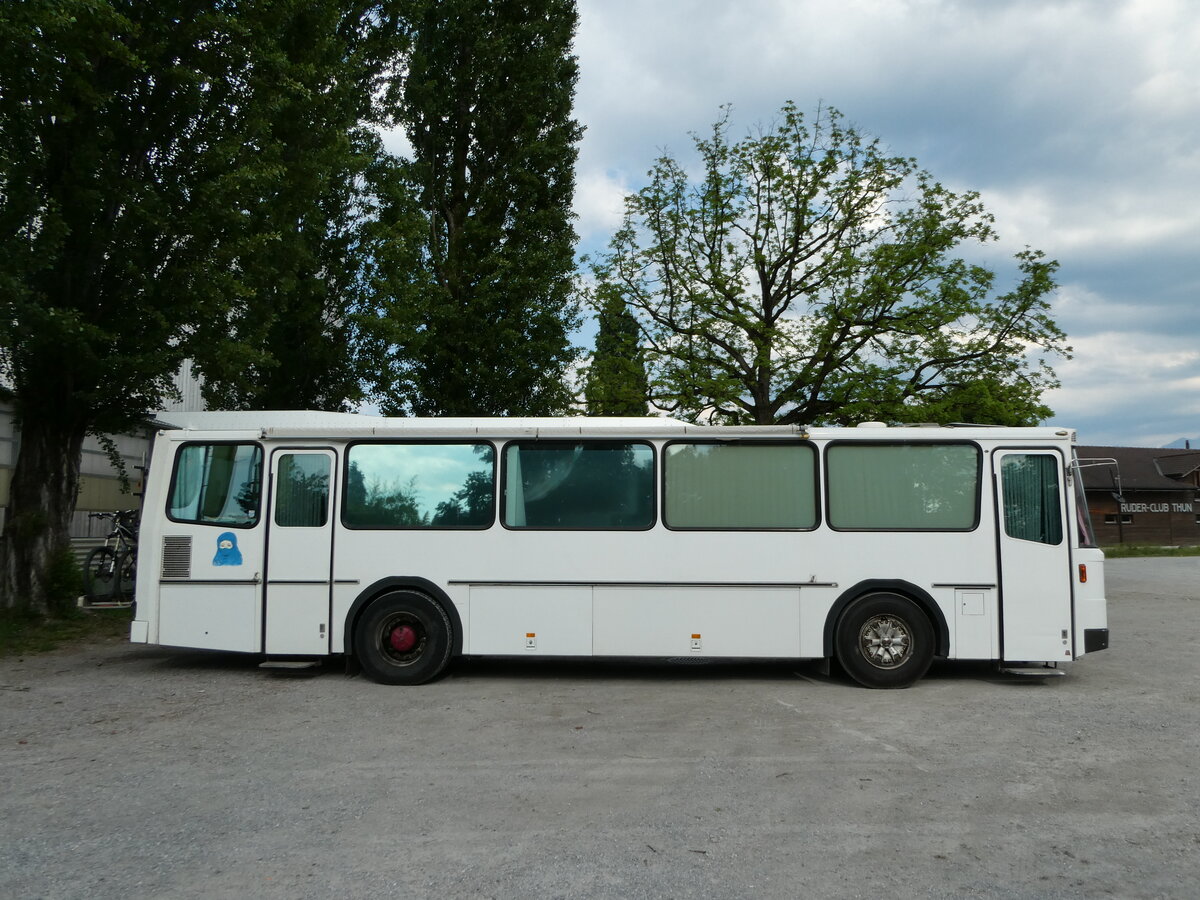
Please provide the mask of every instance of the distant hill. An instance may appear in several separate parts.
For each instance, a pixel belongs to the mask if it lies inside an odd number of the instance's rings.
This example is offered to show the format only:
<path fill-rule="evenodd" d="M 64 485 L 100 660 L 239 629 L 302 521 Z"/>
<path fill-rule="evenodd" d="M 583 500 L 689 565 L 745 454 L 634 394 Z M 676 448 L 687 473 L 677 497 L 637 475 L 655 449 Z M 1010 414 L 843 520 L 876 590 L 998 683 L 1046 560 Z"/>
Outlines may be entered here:
<path fill-rule="evenodd" d="M 1200 438 L 1181 438 L 1166 445 L 1163 449 L 1196 449 L 1200 450 Z"/>

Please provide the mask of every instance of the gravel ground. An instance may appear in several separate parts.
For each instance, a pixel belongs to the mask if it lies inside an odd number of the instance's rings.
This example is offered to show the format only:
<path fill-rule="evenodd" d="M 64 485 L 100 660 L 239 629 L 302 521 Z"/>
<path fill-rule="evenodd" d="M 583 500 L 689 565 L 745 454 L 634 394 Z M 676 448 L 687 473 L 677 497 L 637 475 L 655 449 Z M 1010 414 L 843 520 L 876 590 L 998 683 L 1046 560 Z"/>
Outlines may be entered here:
<path fill-rule="evenodd" d="M 111 643 L 0 662 L 0 897 L 861 897 L 1195 897 L 1200 889 L 1200 654 L 1176 652 L 1173 637 L 1200 631 L 1200 559 L 1129 559 L 1107 564 L 1113 648 L 1075 663 L 1066 677 L 1033 683 L 1006 679 L 981 666 L 941 664 L 913 690 L 880 693 L 824 677 L 811 665 L 588 663 L 469 661 L 434 685 L 387 689 L 334 667 L 287 676 L 260 670 L 246 657 Z"/>

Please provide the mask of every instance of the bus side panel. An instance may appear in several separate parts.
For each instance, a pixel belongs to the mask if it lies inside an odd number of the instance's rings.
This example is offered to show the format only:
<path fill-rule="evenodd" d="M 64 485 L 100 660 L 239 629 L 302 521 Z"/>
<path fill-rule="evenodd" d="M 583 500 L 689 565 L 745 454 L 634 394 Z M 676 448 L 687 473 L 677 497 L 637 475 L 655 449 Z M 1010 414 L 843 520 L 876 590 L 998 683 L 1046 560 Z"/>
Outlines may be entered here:
<path fill-rule="evenodd" d="M 159 594 L 160 613 L 158 643 L 162 645 L 243 652 L 258 652 L 261 647 L 261 589 L 257 584 L 205 585 L 181 583 L 162 585 Z"/>
<path fill-rule="evenodd" d="M 501 655 L 532 654 L 564 656 L 586 656 L 592 654 L 592 587 L 573 585 L 533 586 L 497 586 L 484 585 L 470 587 L 470 636 L 469 653 Z"/>
<path fill-rule="evenodd" d="M 593 651 L 597 655 L 668 656 L 705 655 L 728 657 L 798 657 L 800 653 L 800 591 L 796 588 L 699 586 L 691 587 L 595 587 Z"/>

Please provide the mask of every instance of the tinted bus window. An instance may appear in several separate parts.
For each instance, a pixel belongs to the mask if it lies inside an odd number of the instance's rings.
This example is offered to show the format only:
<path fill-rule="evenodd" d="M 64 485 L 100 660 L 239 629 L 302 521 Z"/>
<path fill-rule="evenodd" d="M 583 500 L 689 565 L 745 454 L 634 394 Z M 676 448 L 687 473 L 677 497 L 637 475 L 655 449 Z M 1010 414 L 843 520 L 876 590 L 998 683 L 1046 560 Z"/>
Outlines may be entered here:
<path fill-rule="evenodd" d="M 575 443 L 543 442 L 510 443 L 505 450 L 505 483 L 504 524 L 511 528 L 569 529 L 647 529 L 654 523 L 654 452 L 649 444 L 611 441 L 588 441 Z"/>
<path fill-rule="evenodd" d="M 1054 545 L 1061 543 L 1063 534 L 1057 458 L 1046 454 L 1034 454 L 1024 455 L 1010 454 L 1004 456 L 1001 463 L 1005 531 L 1010 536 L 1018 539 Z"/>
<path fill-rule="evenodd" d="M 289 454 L 278 456 L 277 497 L 275 501 L 275 524 L 286 527 L 323 527 L 327 522 L 331 460 L 323 454 Z"/>
<path fill-rule="evenodd" d="M 815 454 L 810 446 L 795 444 L 711 443 L 673 443 L 666 448 L 664 465 L 665 493 L 664 522 L 672 529 L 808 529 L 816 525 Z"/>
<path fill-rule="evenodd" d="M 980 453 L 977 447 L 967 444 L 863 444 L 837 443 L 827 449 L 828 521 L 833 528 L 857 530 L 972 530 L 978 519 L 980 472 Z"/>

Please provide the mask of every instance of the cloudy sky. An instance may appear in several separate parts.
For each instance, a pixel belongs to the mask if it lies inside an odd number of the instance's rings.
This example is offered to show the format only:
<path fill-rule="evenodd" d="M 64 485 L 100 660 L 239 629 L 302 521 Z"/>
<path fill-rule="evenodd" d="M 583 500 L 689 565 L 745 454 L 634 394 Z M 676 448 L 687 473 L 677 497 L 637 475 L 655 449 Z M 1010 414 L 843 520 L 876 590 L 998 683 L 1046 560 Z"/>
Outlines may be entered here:
<path fill-rule="evenodd" d="M 1056 364 L 1063 387 L 1045 398 L 1056 414 L 1051 422 L 1079 429 L 1081 443 L 1153 446 L 1200 435 L 1200 5 L 1192 0 L 680 0 L 579 0 L 577 117 L 587 129 L 580 150 L 576 204 L 583 252 L 602 249 L 620 219 L 623 196 L 643 186 L 646 172 L 663 149 L 685 158 L 691 147 L 688 133 L 706 131 L 724 103 L 732 104 L 735 137 L 770 119 L 787 99 L 809 112 L 820 102 L 837 107 L 860 129 L 882 138 L 895 154 L 911 156 L 949 188 L 978 190 L 995 217 L 1001 241 L 982 261 L 1005 267 L 1012 254 L 1029 244 L 1061 262 L 1055 313 L 1075 349 L 1074 359 Z"/>

